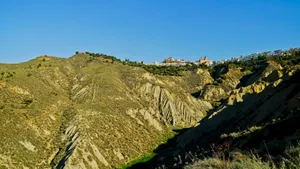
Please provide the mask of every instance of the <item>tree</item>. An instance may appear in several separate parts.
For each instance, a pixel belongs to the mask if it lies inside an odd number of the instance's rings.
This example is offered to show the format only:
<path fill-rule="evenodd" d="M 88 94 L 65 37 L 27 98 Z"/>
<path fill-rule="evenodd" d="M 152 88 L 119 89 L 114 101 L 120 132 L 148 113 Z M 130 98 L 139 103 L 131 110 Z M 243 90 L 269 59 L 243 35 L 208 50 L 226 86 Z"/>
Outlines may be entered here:
<path fill-rule="evenodd" d="M 267 60 L 267 56 L 265 55 L 259 55 L 258 58 L 259 61 L 263 61 Z"/>
<path fill-rule="evenodd" d="M 76 50 L 75 54 L 79 54 L 78 50 L 77 52 Z"/>

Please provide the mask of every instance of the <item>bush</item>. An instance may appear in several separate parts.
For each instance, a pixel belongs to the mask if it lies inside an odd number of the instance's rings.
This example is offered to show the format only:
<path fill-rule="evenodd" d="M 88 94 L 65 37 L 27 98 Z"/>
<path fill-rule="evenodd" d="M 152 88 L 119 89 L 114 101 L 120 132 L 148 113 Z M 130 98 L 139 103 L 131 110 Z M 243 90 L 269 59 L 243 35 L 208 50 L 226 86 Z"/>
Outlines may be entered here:
<path fill-rule="evenodd" d="M 228 79 L 227 78 L 225 75 L 221 75 L 220 78 L 224 80 Z"/>
<path fill-rule="evenodd" d="M 26 99 L 21 103 L 27 105 L 28 105 L 32 103 L 34 101 L 31 99 Z"/>
<path fill-rule="evenodd" d="M 12 78 L 14 75 L 12 73 L 8 72 L 6 76 L 6 78 Z"/>

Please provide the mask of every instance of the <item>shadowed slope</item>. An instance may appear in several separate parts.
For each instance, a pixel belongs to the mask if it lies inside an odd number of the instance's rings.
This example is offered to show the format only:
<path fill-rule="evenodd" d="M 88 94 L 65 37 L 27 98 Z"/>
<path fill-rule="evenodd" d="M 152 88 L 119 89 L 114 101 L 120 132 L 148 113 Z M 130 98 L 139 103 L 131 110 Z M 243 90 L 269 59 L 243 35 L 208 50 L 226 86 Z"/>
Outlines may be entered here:
<path fill-rule="evenodd" d="M 276 81 L 271 83 L 267 82 L 257 82 L 249 86 L 244 87 L 232 92 L 228 99 L 228 104 L 225 104 L 212 112 L 198 123 L 195 127 L 188 129 L 175 138 L 169 141 L 168 144 L 156 150 L 158 153 L 154 159 L 148 162 L 138 164 L 131 168 L 182 168 L 187 163 L 191 163 L 196 159 L 211 155 L 209 151 L 212 145 L 221 145 L 225 142 L 229 142 L 232 148 L 246 149 L 250 149 L 256 148 L 258 153 L 262 154 L 266 153 L 266 145 L 270 150 L 270 152 L 275 154 L 282 153 L 286 145 L 298 140 L 300 128 L 297 124 L 300 106 L 300 85 L 299 81 L 300 75 L 299 71 L 292 75 L 284 74 L 280 81 Z"/>

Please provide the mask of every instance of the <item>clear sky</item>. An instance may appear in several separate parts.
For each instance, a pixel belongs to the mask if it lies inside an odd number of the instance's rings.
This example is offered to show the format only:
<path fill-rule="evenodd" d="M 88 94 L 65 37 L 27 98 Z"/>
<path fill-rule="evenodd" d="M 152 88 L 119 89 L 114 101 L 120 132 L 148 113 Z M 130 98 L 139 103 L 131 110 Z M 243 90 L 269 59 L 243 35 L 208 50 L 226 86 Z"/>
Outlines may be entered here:
<path fill-rule="evenodd" d="M 127 58 L 139 61 L 143 60 L 147 62 L 160 61 L 170 56 L 187 60 L 195 60 L 205 55 L 214 60 L 249 54 L 256 52 L 294 47 L 300 47 L 300 0 L 80 0 L 0 0 L 0 62 L 13 63 L 25 61 L 43 55 L 66 57 L 72 56 L 77 51 L 85 51 L 110 54 L 123 59 Z"/>

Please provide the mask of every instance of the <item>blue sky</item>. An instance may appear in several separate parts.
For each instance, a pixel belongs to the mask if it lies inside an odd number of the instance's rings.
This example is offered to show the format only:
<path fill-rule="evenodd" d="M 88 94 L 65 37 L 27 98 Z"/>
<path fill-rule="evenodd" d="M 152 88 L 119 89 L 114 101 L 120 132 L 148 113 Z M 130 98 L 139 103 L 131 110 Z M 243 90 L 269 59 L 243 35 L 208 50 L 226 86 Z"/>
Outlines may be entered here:
<path fill-rule="evenodd" d="M 5 0 L 0 0 L 0 62 L 11 63 L 26 61 L 41 55 L 47 55 L 63 57 L 70 57 L 77 51 L 88 51 L 98 53 L 104 53 L 116 56 L 122 59 L 128 58 L 132 60 L 151 62 L 156 61 L 161 61 L 165 58 L 171 56 L 188 60 L 195 60 L 205 55 L 214 60 L 249 54 L 261 51 L 280 49 L 286 49 L 292 47 L 300 47 L 300 0 L 294 0 L 83 0 Z"/>

